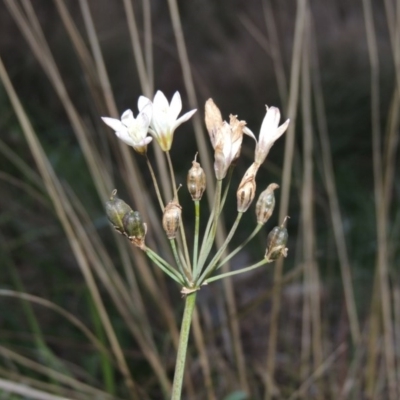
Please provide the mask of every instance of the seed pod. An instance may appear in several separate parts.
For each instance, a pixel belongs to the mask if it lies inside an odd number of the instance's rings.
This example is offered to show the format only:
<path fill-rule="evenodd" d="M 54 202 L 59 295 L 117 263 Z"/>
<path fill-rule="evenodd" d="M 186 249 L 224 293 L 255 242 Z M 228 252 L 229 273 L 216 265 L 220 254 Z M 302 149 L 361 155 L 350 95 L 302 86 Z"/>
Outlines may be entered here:
<path fill-rule="evenodd" d="M 109 220 L 117 231 L 122 234 L 125 234 L 125 231 L 123 223 L 123 219 L 126 214 L 132 211 L 131 207 L 122 200 L 116 197 L 117 190 L 114 190 L 111 195 L 110 200 L 105 203 L 105 207 L 107 216 Z"/>
<path fill-rule="evenodd" d="M 257 223 L 263 225 L 268 221 L 272 214 L 274 210 L 275 205 L 275 201 L 274 190 L 280 187 L 276 184 L 272 182 L 260 195 L 256 204 L 256 211 Z"/>
<path fill-rule="evenodd" d="M 201 199 L 206 187 L 206 176 L 204 172 L 199 163 L 198 164 L 195 159 L 192 163 L 192 168 L 188 171 L 187 180 L 187 184 L 188 190 L 191 195 L 193 200 L 199 200 Z"/>
<path fill-rule="evenodd" d="M 137 211 L 132 211 L 132 210 L 124 216 L 123 221 L 123 225 L 126 233 L 130 240 L 134 238 L 139 240 L 144 241 L 146 233 L 146 224 L 143 223 L 140 213 Z"/>
<path fill-rule="evenodd" d="M 166 206 L 164 211 L 163 218 L 163 227 L 169 239 L 174 239 L 179 228 L 180 220 L 182 209 L 176 200 L 173 200 Z"/>
<path fill-rule="evenodd" d="M 255 179 L 258 168 L 254 163 L 248 168 L 239 185 L 237 192 L 237 208 L 238 212 L 243 212 L 247 211 L 253 200 L 255 196 L 256 188 L 256 183 Z"/>
<path fill-rule="evenodd" d="M 268 258 L 270 260 L 277 260 L 281 256 L 287 257 L 287 250 L 286 246 L 288 238 L 288 232 L 286 228 L 286 221 L 288 217 L 286 217 L 283 222 L 281 226 L 277 226 L 268 234 L 267 241 L 267 247 L 265 255 L 265 258 Z"/>

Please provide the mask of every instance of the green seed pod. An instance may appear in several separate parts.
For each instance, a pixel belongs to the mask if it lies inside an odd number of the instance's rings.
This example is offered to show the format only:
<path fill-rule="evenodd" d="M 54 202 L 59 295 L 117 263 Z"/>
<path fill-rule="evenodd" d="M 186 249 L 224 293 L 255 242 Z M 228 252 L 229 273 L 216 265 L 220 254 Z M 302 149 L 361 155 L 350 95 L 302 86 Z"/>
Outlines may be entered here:
<path fill-rule="evenodd" d="M 140 213 L 136 211 L 131 211 L 124 216 L 123 221 L 123 225 L 126 233 L 131 242 L 140 248 L 144 247 L 145 236 L 147 231 L 147 227 L 145 223 L 143 223 Z"/>
<path fill-rule="evenodd" d="M 180 205 L 174 200 L 169 203 L 165 208 L 162 221 L 163 227 L 169 239 L 174 239 L 179 228 L 182 209 Z"/>
<path fill-rule="evenodd" d="M 132 211 L 132 210 L 124 216 L 123 220 L 123 224 L 125 231 L 129 238 L 133 237 L 140 238 L 144 238 L 146 232 L 145 225 L 142 221 L 141 214 L 137 211 Z"/>
<path fill-rule="evenodd" d="M 117 231 L 124 235 L 125 231 L 123 223 L 123 219 L 126 214 L 132 211 L 131 207 L 122 200 L 116 197 L 117 190 L 114 190 L 111 195 L 110 200 L 105 203 L 105 207 L 107 216 L 109 220 Z"/>
<path fill-rule="evenodd" d="M 272 214 L 274 210 L 275 205 L 275 201 L 274 190 L 280 187 L 276 184 L 272 182 L 260 195 L 256 204 L 256 211 L 257 223 L 263 225 L 268 221 Z"/>
<path fill-rule="evenodd" d="M 288 217 L 286 217 L 281 226 L 277 226 L 268 234 L 267 241 L 267 247 L 265 257 L 271 260 L 277 260 L 281 256 L 287 257 L 287 250 L 286 246 L 288 239 L 288 232 L 285 226 L 286 225 L 286 221 Z"/>
<path fill-rule="evenodd" d="M 192 163 L 192 168 L 188 171 L 187 180 L 187 184 L 188 190 L 191 195 L 193 200 L 199 200 L 201 199 L 206 187 L 206 176 L 204 172 L 199 163 L 198 164 L 195 159 Z"/>

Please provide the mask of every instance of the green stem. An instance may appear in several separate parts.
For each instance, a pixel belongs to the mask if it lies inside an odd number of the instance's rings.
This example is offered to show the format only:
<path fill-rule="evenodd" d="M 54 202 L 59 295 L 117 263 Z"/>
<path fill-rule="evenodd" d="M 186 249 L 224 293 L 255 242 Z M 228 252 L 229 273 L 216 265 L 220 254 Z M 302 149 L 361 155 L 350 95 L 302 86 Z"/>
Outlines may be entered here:
<path fill-rule="evenodd" d="M 249 243 L 260 230 L 263 226 L 262 224 L 257 224 L 257 225 L 253 231 L 248 238 L 233 251 L 224 259 L 219 263 L 216 269 L 218 269 L 225 264 L 241 250 Z"/>
<path fill-rule="evenodd" d="M 273 261 L 266 258 L 251 266 L 241 269 L 222 274 L 209 278 L 205 280 L 204 284 L 207 284 L 220 279 L 230 276 L 246 272 L 260 267 L 264 265 Z"/>
<path fill-rule="evenodd" d="M 197 276 L 197 268 L 198 248 L 199 234 L 200 214 L 200 203 L 199 199 L 194 201 L 195 209 L 195 227 L 194 234 L 193 255 L 193 277 Z"/>
<path fill-rule="evenodd" d="M 220 248 L 211 261 L 198 280 L 198 284 L 201 285 L 201 284 L 215 269 L 217 263 L 223 253 L 226 249 L 234 234 L 244 213 L 240 212 L 239 212 L 233 225 L 224 243 Z"/>
<path fill-rule="evenodd" d="M 183 222 L 182 217 L 182 215 L 180 219 L 180 223 L 179 227 L 183 246 L 183 250 L 185 255 L 185 262 L 189 269 L 190 270 L 191 270 L 191 266 L 188 248 L 186 238 Z M 178 197 L 176 184 L 173 166 L 169 151 L 167 151 L 166 154 L 171 180 L 173 186 L 173 190 L 174 196 L 177 202 L 178 202 Z"/>
<path fill-rule="evenodd" d="M 153 182 L 156 192 L 159 203 L 162 212 L 164 209 L 164 205 L 159 188 L 155 174 L 149 159 L 148 158 L 146 153 L 146 159 L 147 163 Z"/>
<path fill-rule="evenodd" d="M 187 271 L 187 269 L 183 266 L 177 250 L 176 243 L 175 239 L 169 239 L 170 242 L 174 257 L 177 264 L 180 272 L 183 277 L 184 277 L 186 284 L 185 286 L 189 284 L 189 278 L 186 273 Z"/>
<path fill-rule="evenodd" d="M 221 198 L 222 180 L 218 180 L 217 183 L 214 204 L 212 214 L 213 219 L 210 218 L 204 235 L 197 266 L 197 271 L 198 275 L 199 275 L 213 244 L 217 229 L 218 219 L 220 212 Z M 197 276 L 195 276 L 195 280 L 197 280 Z"/>
<path fill-rule="evenodd" d="M 171 400 L 181 400 L 182 385 L 185 368 L 186 354 L 187 353 L 188 341 L 193 312 L 194 311 L 197 292 L 189 294 L 186 298 L 185 307 L 182 321 L 180 334 L 178 351 L 176 364 L 175 369 L 172 392 Z"/>
<path fill-rule="evenodd" d="M 223 194 L 220 208 L 222 212 L 227 196 L 227 192 L 228 193 L 232 178 L 234 169 L 234 165 L 230 165 L 228 172 L 227 183 Z"/>
<path fill-rule="evenodd" d="M 153 252 L 150 248 L 146 247 L 144 250 L 146 254 L 160 269 L 174 280 L 183 286 L 185 286 L 185 282 L 183 278 L 173 267 L 160 257 L 157 253 Z"/>

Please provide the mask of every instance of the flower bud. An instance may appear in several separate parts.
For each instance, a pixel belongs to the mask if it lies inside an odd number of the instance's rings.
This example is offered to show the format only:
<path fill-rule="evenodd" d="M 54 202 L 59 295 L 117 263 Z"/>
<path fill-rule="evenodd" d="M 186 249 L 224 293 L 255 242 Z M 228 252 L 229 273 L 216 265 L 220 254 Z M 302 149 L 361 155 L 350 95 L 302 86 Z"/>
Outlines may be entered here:
<path fill-rule="evenodd" d="M 164 211 L 162 224 L 165 231 L 169 239 L 174 239 L 179 228 L 182 209 L 176 200 L 173 200 L 166 206 Z"/>
<path fill-rule="evenodd" d="M 286 221 L 288 217 L 286 217 L 283 222 L 281 226 L 276 227 L 268 234 L 267 241 L 267 247 L 265 255 L 265 258 L 268 258 L 270 260 L 277 260 L 281 256 L 287 257 L 287 250 L 286 246 L 288 238 L 288 232 L 286 228 Z"/>
<path fill-rule="evenodd" d="M 143 249 L 145 236 L 147 231 L 147 227 L 145 223 L 143 223 L 140 213 L 137 211 L 132 211 L 132 210 L 126 214 L 123 219 L 123 224 L 125 232 L 133 244 Z"/>
<path fill-rule="evenodd" d="M 256 204 L 256 209 L 257 223 L 262 225 L 266 223 L 272 215 L 275 205 L 275 201 L 274 190 L 280 186 L 272 182 L 260 195 Z"/>
<path fill-rule="evenodd" d="M 116 197 L 117 192 L 118 191 L 114 190 L 111 195 L 110 200 L 105 203 L 105 207 L 107 216 L 109 220 L 113 226 L 119 233 L 124 234 L 125 232 L 123 221 L 124 216 L 128 213 L 132 211 L 131 207 L 122 200 Z"/>
<path fill-rule="evenodd" d="M 258 166 L 253 163 L 246 172 L 239 185 L 237 192 L 237 208 L 238 212 L 243 212 L 247 211 L 253 200 L 255 196 L 256 188 L 255 176 L 258 169 Z"/>
<path fill-rule="evenodd" d="M 191 195 L 193 200 L 199 200 L 201 199 L 206 187 L 206 176 L 204 172 L 199 163 L 198 164 L 195 159 L 192 163 L 192 167 L 189 171 L 187 177 L 187 184 L 188 190 Z"/>

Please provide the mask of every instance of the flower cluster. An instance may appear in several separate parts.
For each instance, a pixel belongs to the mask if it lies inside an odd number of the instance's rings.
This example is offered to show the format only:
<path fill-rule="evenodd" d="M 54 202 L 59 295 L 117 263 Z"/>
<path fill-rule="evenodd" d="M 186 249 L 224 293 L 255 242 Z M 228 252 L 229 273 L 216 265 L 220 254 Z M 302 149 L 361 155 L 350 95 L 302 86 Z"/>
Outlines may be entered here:
<path fill-rule="evenodd" d="M 162 225 L 169 241 L 176 263 L 175 268 L 145 244 L 146 226 L 142 221 L 139 213 L 133 210 L 113 193 L 106 205 L 108 218 L 117 231 L 128 237 L 130 241 L 144 251 L 156 265 L 182 286 L 182 293 L 186 295 L 197 290 L 203 285 L 224 277 L 251 270 L 273 261 L 282 256 L 286 257 L 288 235 L 285 221 L 270 232 L 267 239 L 267 248 L 263 259 L 254 265 L 231 272 L 214 276 L 215 272 L 247 244 L 271 217 L 275 204 L 274 192 L 279 186 L 273 182 L 259 196 L 255 209 L 257 224 L 254 231 L 244 243 L 224 258 L 222 258 L 239 224 L 242 215 L 249 209 L 256 195 L 256 175 L 274 143 L 288 129 L 289 119 L 279 126 L 280 112 L 276 107 L 268 107 L 260 129 L 258 140 L 243 120 L 234 115 L 229 115 L 229 122 L 223 120 L 220 110 L 212 99 L 207 100 L 205 107 L 205 122 L 214 152 L 214 169 L 216 181 L 216 187 L 214 204 L 199 248 L 200 224 L 200 202 L 206 187 L 206 176 L 197 159 L 197 153 L 187 176 L 187 187 L 194 203 L 195 211 L 195 230 L 193 248 L 191 253 L 188 248 L 182 218 L 183 207 L 180 205 L 169 151 L 172 145 L 175 130 L 184 122 L 191 118 L 197 110 L 192 110 L 179 117 L 182 107 L 181 97 L 178 92 L 174 94 L 170 104 L 162 92 L 158 91 L 152 101 L 142 95 L 138 101 L 138 114 L 135 119 L 132 111 L 128 110 L 123 113 L 120 120 L 102 116 L 103 121 L 114 130 L 118 138 L 142 155 L 146 155 L 148 143 L 155 139 L 167 157 L 171 182 L 174 193 L 174 199 L 168 202 L 163 199 L 158 188 L 158 183 L 149 160 L 147 160 L 160 205 L 163 214 Z M 240 155 L 244 134 L 256 141 L 254 160 L 245 173 L 236 192 L 238 213 L 224 244 L 210 257 L 220 216 L 222 212 L 229 186 L 229 181 L 222 197 L 222 186 L 225 179 L 230 180 L 231 175 L 227 171 L 233 168 Z"/>

